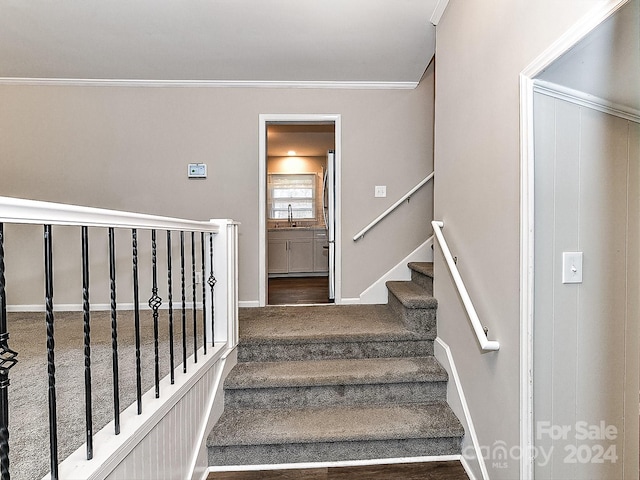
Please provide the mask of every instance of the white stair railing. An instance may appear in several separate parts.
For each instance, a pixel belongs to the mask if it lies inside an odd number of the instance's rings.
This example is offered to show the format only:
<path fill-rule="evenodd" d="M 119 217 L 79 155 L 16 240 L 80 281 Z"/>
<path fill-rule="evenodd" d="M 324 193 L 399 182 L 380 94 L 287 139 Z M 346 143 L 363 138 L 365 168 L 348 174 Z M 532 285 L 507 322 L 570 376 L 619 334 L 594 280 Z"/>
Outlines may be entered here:
<path fill-rule="evenodd" d="M 458 270 L 454 259 L 444 237 L 442 230 L 444 226 L 444 222 L 440 221 L 432 221 L 434 232 L 442 251 L 449 269 L 464 305 L 481 348 L 484 352 L 493 351 L 498 351 L 500 347 L 499 341 L 493 341 L 488 339 L 486 334 L 488 330 L 482 326 L 467 290 Z"/>
<path fill-rule="evenodd" d="M 6 287 L 16 290 L 21 287 L 5 274 L 5 258 L 25 255 L 15 238 L 11 251 L 5 251 L 6 225 L 41 225 L 44 250 L 45 312 L 48 385 L 51 471 L 47 478 L 92 478 L 106 475 L 125 461 L 138 465 L 140 459 L 131 453 L 149 436 L 157 456 L 176 451 L 174 443 L 156 442 L 149 432 L 159 426 L 166 416 L 174 426 L 181 407 L 190 412 L 202 407 L 205 375 L 222 372 L 225 361 L 238 343 L 237 223 L 227 219 L 199 221 L 0 196 L 0 360 L 0 403 L 6 408 L 8 404 L 9 370 L 22 359 L 9 346 L 9 329 Z M 82 281 L 75 287 L 83 293 L 85 389 L 85 445 L 61 464 L 58 453 L 54 326 L 55 314 L 53 279 L 54 232 L 52 226 L 74 229 L 82 239 L 82 251 L 77 254 L 77 263 L 81 264 Z M 134 299 L 131 316 L 135 319 L 136 355 L 140 359 L 140 336 L 139 311 L 145 304 L 137 300 L 143 290 L 138 283 L 138 267 L 153 281 L 148 304 L 153 314 L 155 353 L 155 387 L 143 395 L 141 381 L 142 369 L 140 361 L 136 362 L 136 402 L 121 413 L 118 364 L 115 231 L 131 230 L 131 243 L 126 242 L 133 262 L 125 275 L 131 274 Z M 89 300 L 89 228 L 96 229 L 97 245 L 103 246 L 108 232 L 108 252 L 95 248 L 94 256 L 110 269 L 110 299 L 113 369 L 113 419 L 101 432 L 94 433 L 92 396 L 90 319 L 93 309 Z M 157 293 L 159 284 L 167 285 L 170 340 L 170 374 L 162 380 L 159 375 L 158 322 L 162 300 Z M 174 263 L 174 272 L 178 277 L 178 262 L 180 267 L 182 303 L 175 297 L 175 330 L 179 329 L 178 318 L 182 312 L 182 357 L 173 351 L 173 323 L 172 292 L 180 288 L 179 281 L 172 285 L 172 230 L 180 242 L 180 255 Z M 0 420 L 0 463 L 8 479 L 9 419 L 5 413 Z M 193 455 L 192 444 L 204 445 L 204 438 L 195 426 L 181 433 L 186 450 L 180 454 L 187 459 Z M 151 249 L 145 259 L 152 262 L 138 263 L 138 229 L 151 232 Z M 193 350 L 188 358 L 186 320 L 189 311 L 193 327 Z M 166 233 L 158 242 L 166 242 L 165 258 L 161 258 L 156 247 L 156 231 Z M 187 292 L 188 269 L 184 266 L 187 258 L 191 260 L 191 292 Z M 185 232 L 190 237 L 191 255 L 185 252 Z M 178 476 L 191 479 L 192 473 L 185 470 Z M 187 395 L 197 384 L 199 395 Z M 75 268 L 75 264 L 63 263 L 63 269 Z M 192 295 L 189 310 L 186 301 L 186 294 Z M 72 285 L 61 282 L 63 289 L 73 289 Z M 196 269 L 200 270 L 201 280 L 196 281 Z M 207 395 L 216 385 L 209 384 Z M 190 466 L 184 461 L 181 470 Z M 197 397 L 197 405 L 190 401 Z M 177 365 L 182 359 L 182 369 Z"/>

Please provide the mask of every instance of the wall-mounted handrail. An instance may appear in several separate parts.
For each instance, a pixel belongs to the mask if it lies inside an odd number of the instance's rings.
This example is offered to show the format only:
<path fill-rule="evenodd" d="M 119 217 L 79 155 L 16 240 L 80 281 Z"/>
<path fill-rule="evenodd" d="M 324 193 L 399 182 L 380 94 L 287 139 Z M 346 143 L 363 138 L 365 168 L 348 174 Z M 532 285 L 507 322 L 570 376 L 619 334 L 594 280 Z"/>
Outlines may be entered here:
<path fill-rule="evenodd" d="M 445 223 L 441 221 L 432 221 L 434 233 L 442 250 L 444 256 L 451 274 L 453 278 L 466 310 L 479 343 L 483 351 L 495 351 L 499 350 L 500 346 L 499 342 L 488 340 L 485 329 L 482 325 L 479 319 L 470 297 L 458 270 L 455 262 L 442 232 Z"/>
<path fill-rule="evenodd" d="M 400 199 L 391 206 L 375 219 L 368 225 L 360 231 L 353 237 L 353 241 L 356 241 L 364 237 L 365 234 L 375 226 L 383 219 L 393 211 L 406 200 L 409 200 L 412 195 L 427 183 L 434 177 L 435 172 L 433 172 L 430 174 L 408 192 Z"/>

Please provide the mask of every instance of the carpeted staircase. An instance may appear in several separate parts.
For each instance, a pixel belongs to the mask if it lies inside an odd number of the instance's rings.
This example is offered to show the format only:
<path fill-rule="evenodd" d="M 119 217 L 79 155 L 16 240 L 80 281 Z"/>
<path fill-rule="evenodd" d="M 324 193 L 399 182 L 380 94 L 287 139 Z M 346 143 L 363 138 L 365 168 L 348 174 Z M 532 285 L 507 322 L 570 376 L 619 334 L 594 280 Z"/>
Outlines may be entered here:
<path fill-rule="evenodd" d="M 436 336 L 436 317 L 437 301 L 432 297 L 433 283 L 432 265 L 428 263 L 410 263 L 412 282 L 388 282 L 389 305 L 318 306 L 308 307 L 274 307 L 241 309 L 238 363 L 225 380 L 225 411 L 208 437 L 209 465 L 275 464 L 459 454 L 463 428 L 446 403 L 447 373 L 433 357 L 433 342 Z"/>

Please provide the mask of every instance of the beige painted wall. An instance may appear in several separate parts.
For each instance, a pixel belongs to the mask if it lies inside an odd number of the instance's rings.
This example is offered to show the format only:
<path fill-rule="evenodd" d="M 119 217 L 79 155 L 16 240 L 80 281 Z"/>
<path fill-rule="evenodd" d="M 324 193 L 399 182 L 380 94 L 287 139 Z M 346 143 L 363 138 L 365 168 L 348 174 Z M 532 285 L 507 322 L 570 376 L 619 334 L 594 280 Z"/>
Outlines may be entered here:
<path fill-rule="evenodd" d="M 489 327 L 489 338 L 500 340 L 501 348 L 497 353 L 481 354 L 465 313 L 440 253 L 435 254 L 435 294 L 439 301 L 438 324 L 439 336 L 451 347 L 481 446 L 491 455 L 500 444 L 509 448 L 519 446 L 520 315 L 519 228 L 520 189 L 519 124 L 519 73 L 596 4 L 596 0 L 534 1 L 499 0 L 491 2 L 451 0 L 437 30 L 435 167 L 437 172 L 435 187 L 435 218 L 444 221 L 446 236 L 482 322 Z M 491 479 L 511 479 L 519 477 L 519 457 L 509 456 L 504 460 L 486 459 Z"/>
<path fill-rule="evenodd" d="M 536 479 L 602 478 L 638 478 L 638 386 L 640 359 L 638 355 L 638 313 L 640 214 L 640 124 L 539 94 L 535 95 L 535 245 L 534 390 L 537 448 L 554 453 L 547 462 L 542 455 L 536 462 Z M 582 251 L 584 256 L 583 282 L 579 284 L 562 284 L 562 251 Z M 602 421 L 611 432 L 607 438 L 583 439 L 584 425 L 600 428 Z M 561 436 L 550 430 L 551 425 L 567 429 Z"/>
<path fill-rule="evenodd" d="M 240 301 L 258 301 L 258 118 L 261 113 L 336 113 L 342 115 L 342 141 L 343 297 L 355 297 L 427 238 L 432 210 L 428 187 L 356 244 L 350 237 L 432 171 L 433 147 L 433 102 L 434 74 L 432 66 L 415 90 L 351 90 L 98 87 L 53 86 L 0 86 L 0 195 L 20 197 L 204 220 L 211 218 L 231 218 L 242 223 L 239 230 L 240 258 Z M 41 276 L 37 273 L 41 255 L 38 238 L 34 246 L 34 257 L 23 273 L 8 272 L 8 283 L 13 275 L 29 276 L 36 289 L 12 288 L 8 304 L 42 304 Z M 189 162 L 208 163 L 207 180 L 187 180 L 186 169 Z M 374 185 L 387 185 L 387 199 L 374 199 Z M 76 296 L 57 291 L 57 302 L 74 304 Z M 127 256 L 130 248 L 126 241 L 119 250 Z M 128 288 L 119 297 L 131 301 Z M 57 285 L 69 283 L 61 275 Z"/>

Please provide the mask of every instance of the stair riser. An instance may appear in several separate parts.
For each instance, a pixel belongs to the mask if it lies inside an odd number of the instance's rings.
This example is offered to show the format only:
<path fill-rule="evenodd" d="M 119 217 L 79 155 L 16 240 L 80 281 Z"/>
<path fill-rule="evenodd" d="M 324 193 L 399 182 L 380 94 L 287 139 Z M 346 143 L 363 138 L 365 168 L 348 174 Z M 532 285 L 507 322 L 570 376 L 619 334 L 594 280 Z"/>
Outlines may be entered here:
<path fill-rule="evenodd" d="M 343 385 L 312 387 L 290 387 L 251 389 L 225 390 L 225 408 L 280 408 L 343 405 L 381 405 L 387 403 L 416 403 L 438 401 L 446 401 L 446 382 L 429 382 L 419 383 L 410 383 L 363 385 Z"/>
<path fill-rule="evenodd" d="M 425 336 L 429 338 L 435 339 L 437 334 L 436 313 L 436 308 L 407 308 L 389 291 L 388 305 L 391 309 L 400 316 L 408 329 Z"/>
<path fill-rule="evenodd" d="M 429 276 L 423 274 L 412 269 L 411 274 L 411 281 L 415 283 L 428 291 L 429 295 L 433 295 L 433 278 Z"/>
<path fill-rule="evenodd" d="M 427 340 L 384 342 L 359 342 L 337 343 L 332 342 L 322 343 L 276 344 L 272 343 L 264 344 L 255 344 L 239 343 L 238 348 L 238 362 L 261 362 L 299 360 L 345 359 L 364 358 L 411 357 L 417 357 L 433 355 L 433 339 Z"/>
<path fill-rule="evenodd" d="M 461 438 L 426 438 L 395 440 L 375 441 L 287 444 L 220 447 L 209 447 L 209 465 L 251 465 L 316 462 L 359 460 L 448 455 L 460 455 Z"/>
<path fill-rule="evenodd" d="M 331 343 L 271 344 L 238 345 L 238 362 L 275 362 L 287 360 L 322 360 L 356 358 L 416 357 L 422 357 L 433 354 L 433 340 L 418 340 L 414 341 L 392 342 L 365 342 Z"/>

